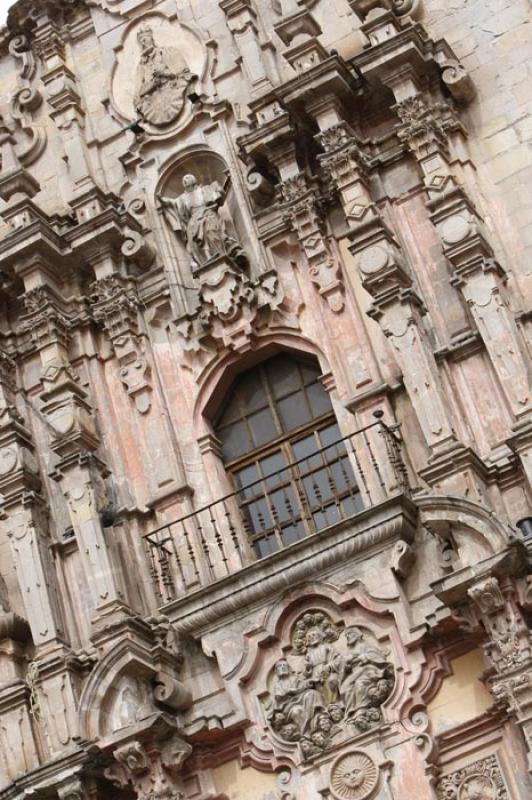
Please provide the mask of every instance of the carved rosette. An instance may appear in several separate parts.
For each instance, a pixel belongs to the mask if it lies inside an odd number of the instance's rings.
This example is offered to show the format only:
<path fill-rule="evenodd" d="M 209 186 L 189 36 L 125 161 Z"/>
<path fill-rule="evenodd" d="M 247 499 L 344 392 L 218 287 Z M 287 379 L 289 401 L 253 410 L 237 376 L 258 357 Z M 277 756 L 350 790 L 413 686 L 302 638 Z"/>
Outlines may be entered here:
<path fill-rule="evenodd" d="M 395 680 L 394 668 L 388 657 L 388 653 L 366 643 L 363 631 L 354 625 L 341 632 L 328 616 L 321 612 L 308 612 L 297 621 L 293 631 L 290 654 L 276 662 L 269 684 L 269 703 L 267 707 L 267 720 L 274 734 L 282 741 L 299 745 L 303 758 L 312 758 L 346 737 L 367 732 L 382 722 L 382 705 L 391 694 Z"/>
<path fill-rule="evenodd" d="M 496 755 L 492 755 L 443 777 L 438 784 L 438 800 L 509 800 L 509 795 L 502 776 Z"/>

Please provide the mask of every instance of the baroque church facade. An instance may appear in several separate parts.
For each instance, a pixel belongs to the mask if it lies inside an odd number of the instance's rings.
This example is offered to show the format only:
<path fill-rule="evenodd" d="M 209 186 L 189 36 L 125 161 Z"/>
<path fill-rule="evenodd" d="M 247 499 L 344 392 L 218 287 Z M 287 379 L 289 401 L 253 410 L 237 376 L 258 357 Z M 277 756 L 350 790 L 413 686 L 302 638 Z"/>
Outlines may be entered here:
<path fill-rule="evenodd" d="M 0 799 L 13 800 L 526 800 L 532 790 L 532 583 L 528 576 L 532 545 L 532 236 L 532 116 L 530 2 L 516 0 L 17 0 L 0 40 Z"/>

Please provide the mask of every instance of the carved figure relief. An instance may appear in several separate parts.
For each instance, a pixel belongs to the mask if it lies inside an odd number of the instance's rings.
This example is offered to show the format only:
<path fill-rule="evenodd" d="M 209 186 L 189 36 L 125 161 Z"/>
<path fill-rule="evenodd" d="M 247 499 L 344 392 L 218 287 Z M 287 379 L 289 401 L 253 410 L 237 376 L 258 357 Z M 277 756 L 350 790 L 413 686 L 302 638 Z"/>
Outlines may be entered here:
<path fill-rule="evenodd" d="M 186 174 L 183 179 L 183 192 L 175 198 L 160 197 L 161 204 L 169 216 L 173 229 L 181 235 L 191 258 L 191 266 L 194 271 L 219 256 L 226 256 L 244 269 L 248 264 L 247 258 L 239 243 L 228 233 L 225 222 L 219 212 L 226 199 L 228 184 L 223 187 L 216 181 L 208 184 L 199 184 L 194 174 Z"/>
<path fill-rule="evenodd" d="M 134 104 L 140 118 L 158 126 L 167 125 L 176 120 L 184 105 L 186 91 L 194 77 L 178 48 L 157 46 L 153 29 L 148 24 L 139 30 L 137 36 L 141 51 L 140 61 L 137 70 Z"/>
<path fill-rule="evenodd" d="M 438 800 L 509 800 L 509 795 L 505 786 L 496 755 L 492 755 L 443 777 L 438 784 Z"/>
<path fill-rule="evenodd" d="M 366 800 L 372 796 L 378 784 L 379 772 L 377 765 L 367 754 L 361 751 L 354 751 L 342 755 L 334 764 L 331 770 L 330 788 L 333 795 L 338 800 Z"/>
<path fill-rule="evenodd" d="M 362 630 L 355 626 L 348 628 L 342 633 L 324 613 L 306 613 L 297 623 L 294 630 L 291 655 L 276 662 L 270 684 L 270 702 L 267 719 L 273 731 L 286 742 L 297 742 L 304 757 L 309 758 L 319 754 L 341 736 L 366 732 L 383 721 L 381 707 L 391 693 L 394 685 L 394 668 L 387 653 L 367 644 Z"/>
<path fill-rule="evenodd" d="M 202 80 L 205 75 L 208 61 L 207 52 L 198 34 L 187 25 L 176 20 L 171 20 L 159 13 L 151 13 L 141 17 L 126 28 L 122 39 L 116 47 L 116 57 L 112 79 L 112 101 L 114 109 L 124 120 L 140 121 L 142 128 L 150 135 L 160 137 L 174 132 L 177 128 L 187 124 L 193 113 L 193 104 L 186 99 L 190 93 L 202 94 Z"/>

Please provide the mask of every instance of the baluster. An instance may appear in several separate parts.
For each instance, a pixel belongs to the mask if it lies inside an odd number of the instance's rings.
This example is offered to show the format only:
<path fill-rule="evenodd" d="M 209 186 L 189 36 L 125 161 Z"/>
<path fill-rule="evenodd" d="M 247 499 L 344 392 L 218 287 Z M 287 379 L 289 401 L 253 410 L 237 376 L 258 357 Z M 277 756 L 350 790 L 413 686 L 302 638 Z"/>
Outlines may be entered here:
<path fill-rule="evenodd" d="M 371 443 L 367 435 L 367 431 L 363 430 L 363 437 L 369 454 L 370 460 L 372 464 L 385 497 L 387 496 L 386 485 L 384 480 L 378 463 L 375 457 Z"/>
<path fill-rule="evenodd" d="M 177 543 L 172 531 L 172 526 L 169 526 L 170 540 L 172 543 L 173 552 L 179 574 L 184 588 L 186 589 L 186 580 L 181 557 L 179 549 L 179 540 Z"/>
<path fill-rule="evenodd" d="M 182 524 L 186 548 L 187 552 L 197 583 L 201 584 L 201 578 L 200 574 L 197 560 L 194 548 L 192 543 L 191 536 L 187 528 L 185 520 L 183 520 Z"/>
<path fill-rule="evenodd" d="M 204 534 L 203 529 L 201 522 L 201 516 L 199 512 L 197 515 L 198 528 L 201 545 L 206 561 L 211 579 L 215 577 L 214 570 L 211 559 L 209 546 Z"/>
<path fill-rule="evenodd" d="M 371 493 L 367 484 L 366 477 L 358 456 L 356 444 L 355 446 L 353 443 L 350 436 L 349 442 L 351 446 L 351 452 L 355 461 L 356 466 L 358 475 L 363 486 L 370 505 L 372 505 L 372 500 Z"/>
<path fill-rule="evenodd" d="M 155 549 L 159 547 L 159 546 L 150 540 L 146 539 L 147 546 L 146 547 L 150 565 L 149 571 L 155 591 L 158 597 L 163 601 L 163 595 L 161 589 L 155 554 Z"/>
<path fill-rule="evenodd" d="M 226 573 L 230 572 L 229 571 L 227 564 L 228 559 L 225 550 L 222 534 L 218 527 L 214 510 L 214 505 L 209 506 L 210 520 L 214 533 L 214 539 L 219 551 L 222 562 L 224 564 Z"/>
<path fill-rule="evenodd" d="M 240 538 L 237 530 L 233 522 L 231 514 L 226 500 L 224 500 L 223 503 L 224 512 L 226 519 L 232 543 L 241 560 L 241 563 L 243 563 L 243 555 L 241 547 Z"/>

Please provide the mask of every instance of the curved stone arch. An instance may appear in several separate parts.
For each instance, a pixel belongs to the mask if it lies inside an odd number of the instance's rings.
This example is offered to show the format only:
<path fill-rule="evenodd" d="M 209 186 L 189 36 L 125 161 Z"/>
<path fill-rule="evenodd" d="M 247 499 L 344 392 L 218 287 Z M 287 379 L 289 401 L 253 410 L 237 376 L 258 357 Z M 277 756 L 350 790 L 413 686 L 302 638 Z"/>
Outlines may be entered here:
<path fill-rule="evenodd" d="M 149 651 L 131 640 L 124 639 L 109 651 L 97 665 L 91 674 L 85 686 L 80 699 L 79 710 L 79 724 L 80 736 L 84 739 L 89 740 L 100 739 L 104 733 L 106 728 L 105 722 L 112 696 L 117 689 L 121 681 L 127 676 L 149 683 L 153 682 L 157 672 Z"/>
<path fill-rule="evenodd" d="M 201 436 L 212 432 L 210 420 L 214 419 L 226 392 L 238 375 L 276 354 L 284 352 L 298 356 L 309 356 L 317 359 L 324 375 L 329 372 L 329 363 L 322 350 L 313 342 L 299 333 L 291 330 L 284 330 L 245 342 L 245 346 L 237 351 L 231 350 L 213 358 L 198 377 L 199 390 L 195 402 L 193 416 L 195 427 Z"/>
<path fill-rule="evenodd" d="M 430 531 L 444 539 L 451 527 L 457 547 L 474 544 L 474 548 L 470 548 L 470 558 L 462 558 L 464 565 L 486 558 L 504 548 L 512 539 L 514 535 L 511 526 L 499 518 L 493 511 L 478 503 L 463 497 L 450 495 L 426 495 L 415 499 L 420 512 L 420 522 Z"/>
<path fill-rule="evenodd" d="M 191 142 L 177 152 L 170 155 L 164 162 L 159 170 L 156 188 L 156 193 L 163 192 L 171 180 L 178 181 L 188 172 L 195 171 L 199 181 L 211 181 L 216 180 L 223 182 L 228 165 L 224 156 L 214 150 L 199 139 L 197 142 Z"/>

